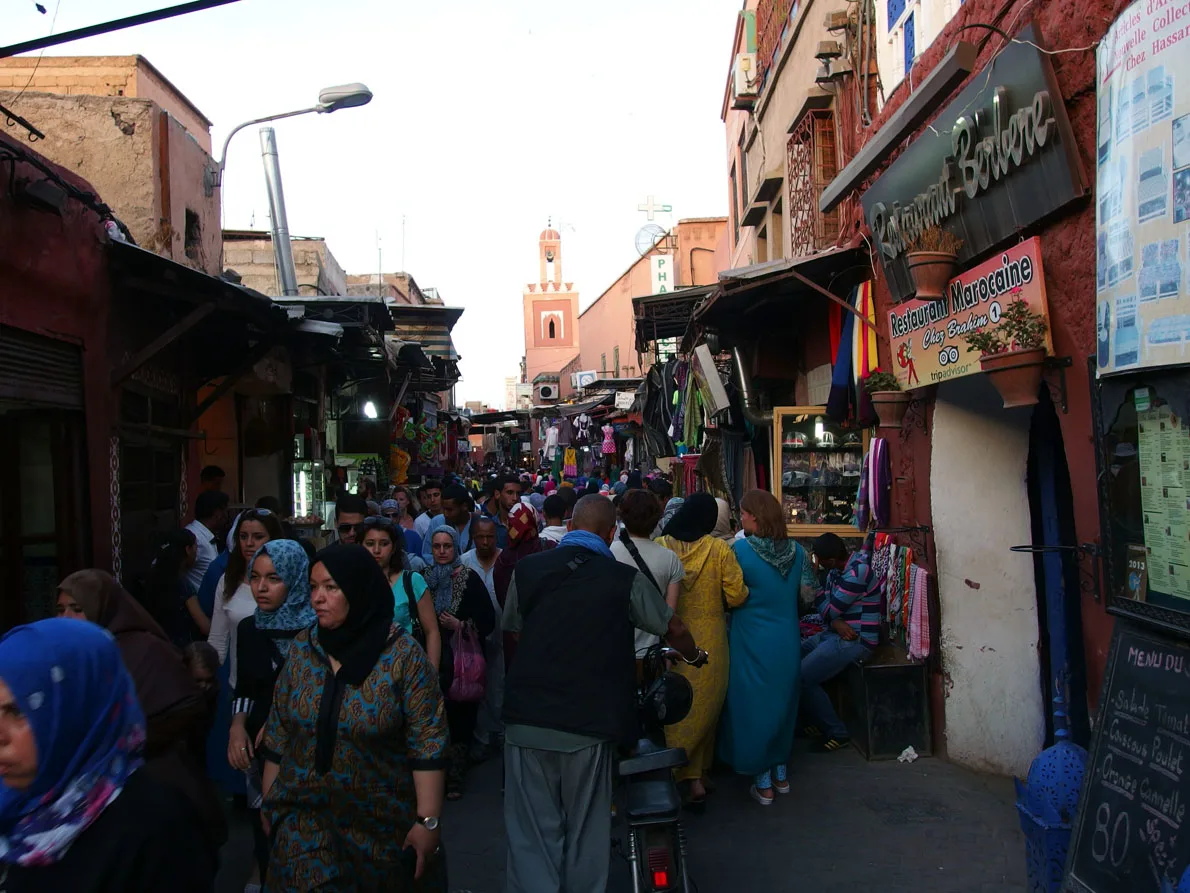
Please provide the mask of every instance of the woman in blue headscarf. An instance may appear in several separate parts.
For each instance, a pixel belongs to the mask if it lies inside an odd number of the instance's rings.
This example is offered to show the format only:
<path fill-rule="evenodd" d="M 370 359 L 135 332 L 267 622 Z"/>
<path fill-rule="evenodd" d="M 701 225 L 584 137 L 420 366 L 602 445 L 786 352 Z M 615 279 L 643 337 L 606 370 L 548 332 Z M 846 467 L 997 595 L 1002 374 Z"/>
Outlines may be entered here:
<path fill-rule="evenodd" d="M 458 531 L 450 524 L 433 530 L 430 535 L 433 564 L 424 571 L 428 595 L 432 594 L 442 634 L 441 659 L 439 667 L 441 690 L 446 700 L 446 710 L 452 743 L 448 751 L 446 790 L 448 799 L 457 800 L 463 795 L 468 749 L 474 734 L 480 699 L 466 702 L 451 698 L 451 684 L 454 678 L 454 650 L 457 638 L 465 627 L 470 626 L 477 634 L 480 642 L 485 641 L 495 628 L 495 612 L 483 580 L 461 562 Z"/>
<path fill-rule="evenodd" d="M 201 837 L 199 814 L 174 787 L 152 781 L 144 770 L 145 721 L 133 684 L 112 636 L 96 625 L 65 619 L 51 619 L 15 628 L 0 640 L 0 870 L 6 892 L 60 890 L 84 893 L 115 890 L 137 893 L 162 891 L 210 891 L 216 868 L 212 853 L 205 847 L 185 845 Z"/>
<path fill-rule="evenodd" d="M 255 852 L 260 881 L 264 882 L 267 871 L 269 844 L 260 819 L 261 791 L 261 768 L 256 753 L 271 708 L 275 684 L 297 634 L 315 624 L 316 616 L 310 601 L 309 562 L 306 551 L 294 540 L 276 539 L 263 545 L 248 565 L 247 580 L 256 604 L 255 613 L 240 622 L 237 632 L 237 680 L 232 707 L 233 715 L 228 747 L 228 762 L 245 773 L 248 802 L 255 838 Z"/>

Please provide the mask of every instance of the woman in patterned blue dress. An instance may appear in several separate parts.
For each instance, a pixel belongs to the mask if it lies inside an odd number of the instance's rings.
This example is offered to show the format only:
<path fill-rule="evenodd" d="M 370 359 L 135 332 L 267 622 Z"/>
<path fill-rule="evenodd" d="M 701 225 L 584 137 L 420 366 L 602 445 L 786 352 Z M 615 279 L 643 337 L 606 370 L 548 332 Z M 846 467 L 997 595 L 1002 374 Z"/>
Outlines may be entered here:
<path fill-rule="evenodd" d="M 311 564 L 311 601 L 319 622 L 294 640 L 274 694 L 273 706 L 260 752 L 265 756 L 263 813 L 272 830 L 269 887 L 287 891 L 392 891 L 444 889 L 445 866 L 439 855 L 438 821 L 443 803 L 447 723 L 437 675 L 421 647 L 393 623 L 393 592 L 375 560 L 361 545 L 336 545 L 319 552 Z M 411 886 L 401 860 L 402 849 L 416 849 L 419 886 Z"/>

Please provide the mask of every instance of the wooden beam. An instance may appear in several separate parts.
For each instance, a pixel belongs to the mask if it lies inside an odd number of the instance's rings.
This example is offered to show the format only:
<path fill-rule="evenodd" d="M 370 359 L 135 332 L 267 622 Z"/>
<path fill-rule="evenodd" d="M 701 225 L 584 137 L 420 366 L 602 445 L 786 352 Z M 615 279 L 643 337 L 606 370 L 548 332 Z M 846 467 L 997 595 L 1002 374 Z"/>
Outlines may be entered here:
<path fill-rule="evenodd" d="M 115 388 L 129 378 L 141 367 L 180 338 L 217 309 L 213 303 L 206 303 L 197 307 L 139 351 L 123 365 L 112 372 L 111 379 L 111 387 Z"/>
<path fill-rule="evenodd" d="M 273 341 L 262 340 L 251 353 L 243 365 L 225 377 L 196 407 L 192 417 L 185 427 L 189 428 L 200 418 L 202 414 L 229 391 L 275 346 Z"/>

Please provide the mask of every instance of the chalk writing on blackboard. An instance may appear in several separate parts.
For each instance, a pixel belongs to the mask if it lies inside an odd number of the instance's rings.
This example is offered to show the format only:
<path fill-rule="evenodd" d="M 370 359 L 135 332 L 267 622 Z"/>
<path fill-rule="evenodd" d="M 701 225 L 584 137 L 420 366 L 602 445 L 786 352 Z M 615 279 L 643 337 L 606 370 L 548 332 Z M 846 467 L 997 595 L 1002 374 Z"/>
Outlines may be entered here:
<path fill-rule="evenodd" d="M 1185 829 L 1190 793 L 1190 649 L 1182 641 L 1117 620 L 1097 725 L 1073 834 L 1066 889 L 1085 893 L 1160 893 L 1163 885 L 1176 884 L 1190 862 L 1190 830 Z"/>

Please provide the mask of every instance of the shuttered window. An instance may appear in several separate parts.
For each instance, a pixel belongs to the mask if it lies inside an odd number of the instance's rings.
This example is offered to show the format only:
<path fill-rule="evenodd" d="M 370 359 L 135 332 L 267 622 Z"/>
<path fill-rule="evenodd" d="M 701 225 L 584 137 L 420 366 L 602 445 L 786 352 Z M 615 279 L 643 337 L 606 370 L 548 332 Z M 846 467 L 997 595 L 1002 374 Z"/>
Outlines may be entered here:
<path fill-rule="evenodd" d="M 76 345 L 0 325 L 0 401 L 16 401 L 58 408 L 81 409 L 83 405 L 81 352 Z"/>

